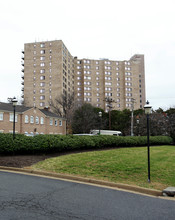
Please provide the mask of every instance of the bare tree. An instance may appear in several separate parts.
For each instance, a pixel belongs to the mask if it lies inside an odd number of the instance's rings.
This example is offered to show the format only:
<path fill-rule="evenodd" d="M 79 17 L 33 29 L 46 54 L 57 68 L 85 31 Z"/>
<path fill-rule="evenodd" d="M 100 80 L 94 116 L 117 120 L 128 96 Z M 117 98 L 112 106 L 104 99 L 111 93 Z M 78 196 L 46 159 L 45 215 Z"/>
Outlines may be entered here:
<path fill-rule="evenodd" d="M 74 101 L 74 94 L 69 95 L 69 94 L 65 93 L 67 94 L 62 94 L 56 98 L 57 99 L 51 101 L 51 108 L 53 112 L 57 114 L 61 117 L 65 118 L 67 121 L 67 133 L 71 133 L 71 125 L 74 109 L 75 106 Z"/>

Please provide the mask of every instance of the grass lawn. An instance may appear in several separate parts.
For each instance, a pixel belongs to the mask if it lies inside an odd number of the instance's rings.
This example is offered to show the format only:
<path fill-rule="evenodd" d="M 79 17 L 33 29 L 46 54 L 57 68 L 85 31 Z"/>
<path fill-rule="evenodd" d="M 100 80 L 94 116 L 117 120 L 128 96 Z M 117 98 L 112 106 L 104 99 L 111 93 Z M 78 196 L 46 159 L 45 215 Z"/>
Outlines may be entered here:
<path fill-rule="evenodd" d="M 75 175 L 86 177 L 105 180 L 113 182 L 129 184 L 150 188 L 162 190 L 169 186 L 175 186 L 175 146 L 161 146 L 159 147 L 150 147 L 151 175 L 151 181 L 150 185 L 147 181 L 148 177 L 147 166 L 148 168 L 147 151 L 147 147 L 128 148 L 124 148 L 109 150 L 88 152 L 84 153 L 71 154 L 45 160 L 38 163 L 32 166 L 35 169 Z"/>

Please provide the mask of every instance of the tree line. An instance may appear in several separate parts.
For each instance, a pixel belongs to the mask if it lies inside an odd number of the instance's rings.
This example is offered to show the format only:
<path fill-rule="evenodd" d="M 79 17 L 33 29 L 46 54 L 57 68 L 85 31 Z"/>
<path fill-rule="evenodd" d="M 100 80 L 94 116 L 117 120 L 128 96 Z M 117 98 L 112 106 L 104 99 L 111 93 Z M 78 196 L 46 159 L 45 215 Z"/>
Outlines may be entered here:
<path fill-rule="evenodd" d="M 52 110 L 59 115 L 67 119 L 67 134 L 76 133 L 89 133 L 91 129 L 101 129 L 105 130 L 108 129 L 121 131 L 125 136 L 131 135 L 131 112 L 129 109 L 125 109 L 122 111 L 117 110 L 113 110 L 109 113 L 100 108 L 95 107 L 88 103 L 85 103 L 79 106 L 74 101 L 73 96 L 62 95 L 58 98 L 52 102 Z M 150 135 L 154 136 L 161 135 L 166 135 L 170 136 L 175 137 L 175 108 L 171 108 L 165 111 L 160 108 L 150 113 Z M 143 109 L 134 110 L 133 127 L 133 132 L 135 136 L 145 136 L 147 133 L 147 129 L 146 116 Z M 102 112 L 102 116 L 99 118 L 99 112 Z"/>

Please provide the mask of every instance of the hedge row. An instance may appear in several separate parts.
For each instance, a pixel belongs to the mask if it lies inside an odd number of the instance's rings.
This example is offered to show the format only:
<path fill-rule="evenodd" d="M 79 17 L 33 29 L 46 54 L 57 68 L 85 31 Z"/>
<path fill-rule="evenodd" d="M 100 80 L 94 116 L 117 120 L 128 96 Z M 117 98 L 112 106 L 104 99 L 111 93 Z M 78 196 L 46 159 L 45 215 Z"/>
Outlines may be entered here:
<path fill-rule="evenodd" d="M 121 147 L 143 146 L 147 146 L 147 137 L 141 136 L 136 136 L 132 137 L 128 136 L 127 137 L 117 136 L 102 136 L 104 135 L 96 136 L 76 136 L 70 135 L 66 136 L 62 135 L 39 135 L 32 137 L 28 137 L 24 135 L 17 134 L 15 140 L 13 140 L 13 134 L 0 134 L 0 154 L 27 154 L 50 153 L 54 153 L 63 151 L 74 150 L 98 149 L 102 148 Z M 172 138 L 167 136 L 151 136 L 150 139 L 150 145 L 157 145 L 172 144 Z"/>

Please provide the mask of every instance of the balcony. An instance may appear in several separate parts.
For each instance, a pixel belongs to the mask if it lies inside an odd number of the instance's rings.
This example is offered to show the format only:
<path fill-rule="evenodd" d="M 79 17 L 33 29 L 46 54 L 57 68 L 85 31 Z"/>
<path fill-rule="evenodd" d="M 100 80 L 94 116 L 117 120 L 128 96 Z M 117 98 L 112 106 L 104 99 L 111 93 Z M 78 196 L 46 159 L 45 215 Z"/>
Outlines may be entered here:
<path fill-rule="evenodd" d="M 24 94 L 23 95 L 22 93 L 21 98 L 24 98 Z"/>
<path fill-rule="evenodd" d="M 24 72 L 24 68 L 22 68 L 21 71 Z"/>
<path fill-rule="evenodd" d="M 21 91 L 24 91 L 24 87 L 23 88 L 22 86 Z"/>
<path fill-rule="evenodd" d="M 22 59 L 21 64 L 23 67 L 24 65 L 24 61 Z"/>
<path fill-rule="evenodd" d="M 21 52 L 24 54 L 24 51 L 23 48 Z"/>
<path fill-rule="evenodd" d="M 24 85 L 24 81 L 22 81 L 21 84 Z"/>
<path fill-rule="evenodd" d="M 21 75 L 21 77 L 24 81 L 24 75 Z"/>
<path fill-rule="evenodd" d="M 24 54 L 22 54 L 21 59 L 25 60 L 24 59 Z"/>

